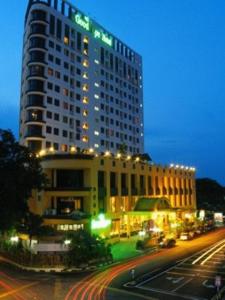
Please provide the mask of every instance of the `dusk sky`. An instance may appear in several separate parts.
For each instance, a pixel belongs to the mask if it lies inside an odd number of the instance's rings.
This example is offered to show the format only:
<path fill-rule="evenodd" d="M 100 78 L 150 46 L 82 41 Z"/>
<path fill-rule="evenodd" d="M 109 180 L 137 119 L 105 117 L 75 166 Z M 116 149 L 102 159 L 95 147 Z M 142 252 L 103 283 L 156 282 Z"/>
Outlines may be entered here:
<path fill-rule="evenodd" d="M 225 0 L 219 0 L 110 0 L 71 0 L 70 2 L 82 10 L 123 41 L 142 55 L 143 59 L 145 127 L 145 151 L 149 153 L 155 163 L 167 164 L 174 163 L 197 167 L 197 177 L 209 177 L 225 185 L 225 21 Z M 18 127 L 21 63 L 24 16 L 28 0 L 11 0 L 2 2 L 0 14 L 0 30 L 2 39 L 0 51 L 0 128 L 10 128 L 18 138 Z"/>

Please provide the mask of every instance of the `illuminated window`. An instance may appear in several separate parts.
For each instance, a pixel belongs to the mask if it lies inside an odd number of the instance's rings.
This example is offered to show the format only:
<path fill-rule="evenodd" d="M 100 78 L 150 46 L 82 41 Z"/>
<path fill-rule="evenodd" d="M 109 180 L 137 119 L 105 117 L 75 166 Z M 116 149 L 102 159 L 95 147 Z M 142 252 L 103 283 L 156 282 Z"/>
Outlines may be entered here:
<path fill-rule="evenodd" d="M 86 35 L 83 39 L 83 42 L 88 44 L 89 42 L 88 37 Z"/>
<path fill-rule="evenodd" d="M 99 95 L 95 94 L 94 97 L 97 99 L 99 99 Z"/>
<path fill-rule="evenodd" d="M 64 96 L 68 96 L 69 94 L 69 90 L 65 88 L 63 90 L 63 94 Z"/>
<path fill-rule="evenodd" d="M 94 107 L 95 111 L 99 111 L 99 107 L 96 106 Z"/>
<path fill-rule="evenodd" d="M 88 116 L 88 111 L 86 110 L 83 111 L 83 116 Z"/>
<path fill-rule="evenodd" d="M 86 143 L 87 141 L 88 143 L 88 136 L 83 136 L 82 139 L 82 141 Z"/>
<path fill-rule="evenodd" d="M 96 86 L 94 87 L 99 87 L 99 85 L 96 81 L 94 85 Z"/>
<path fill-rule="evenodd" d="M 68 37 L 65 36 L 64 39 L 64 44 L 68 45 L 69 44 L 69 40 Z"/>
<path fill-rule="evenodd" d="M 89 90 L 88 84 L 84 84 L 82 90 L 86 92 Z"/>
<path fill-rule="evenodd" d="M 99 148 L 99 144 L 94 144 L 95 149 L 96 148 Z"/>
<path fill-rule="evenodd" d="M 82 77 L 85 79 L 88 79 L 88 73 L 86 72 L 84 72 Z"/>
<path fill-rule="evenodd" d="M 99 132 L 98 131 L 94 131 L 94 134 L 98 136 L 99 136 Z"/>
<path fill-rule="evenodd" d="M 96 59 L 93 61 L 97 64 L 99 64 L 99 61 Z"/>
<path fill-rule="evenodd" d="M 86 49 L 84 49 L 83 52 L 84 55 L 88 55 L 88 50 Z"/>
<path fill-rule="evenodd" d="M 88 104 L 89 102 L 89 98 L 86 96 L 84 96 L 82 101 L 84 104 Z"/>
<path fill-rule="evenodd" d="M 88 127 L 88 123 L 83 123 L 82 127 L 84 130 L 88 130 L 89 126 Z"/>
<path fill-rule="evenodd" d="M 89 63 L 88 60 L 85 59 L 83 62 L 83 66 L 85 67 L 89 67 Z"/>
<path fill-rule="evenodd" d="M 48 74 L 49 76 L 53 76 L 53 69 L 49 68 L 48 69 Z"/>

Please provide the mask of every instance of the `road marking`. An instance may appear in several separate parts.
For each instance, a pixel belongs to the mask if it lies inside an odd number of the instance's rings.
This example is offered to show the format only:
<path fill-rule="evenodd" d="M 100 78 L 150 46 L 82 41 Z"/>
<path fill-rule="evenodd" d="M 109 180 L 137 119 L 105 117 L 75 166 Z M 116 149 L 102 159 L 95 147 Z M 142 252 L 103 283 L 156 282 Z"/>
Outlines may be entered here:
<path fill-rule="evenodd" d="M 222 274 L 225 275 L 225 272 L 216 271 L 216 273 L 215 270 L 213 271 L 211 271 L 203 269 L 195 269 L 196 272 L 201 272 L 214 273 Z M 190 272 L 190 269 L 182 267 L 178 267 L 180 266 L 176 267 L 177 269 L 182 270 L 189 270 Z"/>
<path fill-rule="evenodd" d="M 211 284 L 207 284 L 208 280 L 205 280 L 202 284 L 204 287 L 212 289 L 213 288 L 214 290 L 215 286 Z"/>
<path fill-rule="evenodd" d="M 179 272 L 169 271 L 168 274 L 171 274 L 183 276 L 195 277 L 197 275 L 195 274 L 191 274 L 183 273 Z"/>
<path fill-rule="evenodd" d="M 162 290 L 153 288 L 141 287 L 137 287 L 137 288 L 145 290 L 159 293 L 167 295 L 176 296 L 177 296 L 184 299 L 197 300 L 207 300 L 207 298 L 203 298 L 192 296 L 182 294 L 182 295 L 178 293 L 167 291 Z"/>
<path fill-rule="evenodd" d="M 178 290 L 182 287 L 186 285 L 188 283 L 194 279 L 192 278 L 189 279 L 185 282 L 179 286 L 177 287 L 173 290 L 171 291 L 174 292 Z"/>
<path fill-rule="evenodd" d="M 216 250 L 207 257 L 201 262 L 201 265 L 204 265 L 205 263 L 206 262 L 211 258 L 222 249 L 225 247 L 225 245 L 223 245 L 223 246 Z"/>
<path fill-rule="evenodd" d="M 27 289 L 32 286 L 37 285 L 41 282 L 33 282 L 33 283 L 25 285 L 19 288 L 13 290 L 9 292 L 4 293 L 0 295 L 0 298 L 4 298 L 11 295 L 15 294 L 23 290 Z"/>
<path fill-rule="evenodd" d="M 195 264 L 205 256 L 212 251 L 217 247 L 221 245 L 221 244 L 225 242 L 225 240 L 222 240 L 222 241 L 218 243 L 207 251 L 205 252 L 201 255 L 195 260 L 191 263 L 194 264 Z"/>
<path fill-rule="evenodd" d="M 174 284 L 178 283 L 184 279 L 184 277 L 178 277 L 180 278 L 174 277 L 166 277 L 166 279 L 172 281 L 173 285 Z"/>

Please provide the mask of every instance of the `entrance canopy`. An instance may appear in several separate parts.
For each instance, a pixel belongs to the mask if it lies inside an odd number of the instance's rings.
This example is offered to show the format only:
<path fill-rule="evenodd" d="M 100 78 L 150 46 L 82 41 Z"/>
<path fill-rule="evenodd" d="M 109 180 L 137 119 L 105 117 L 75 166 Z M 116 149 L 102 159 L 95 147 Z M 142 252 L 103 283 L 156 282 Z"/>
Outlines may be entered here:
<path fill-rule="evenodd" d="M 168 198 L 164 197 L 158 198 L 153 198 L 141 197 L 143 198 L 139 198 L 135 206 L 134 211 L 137 212 L 149 212 L 165 210 L 170 209 L 168 210 L 172 209 Z"/>

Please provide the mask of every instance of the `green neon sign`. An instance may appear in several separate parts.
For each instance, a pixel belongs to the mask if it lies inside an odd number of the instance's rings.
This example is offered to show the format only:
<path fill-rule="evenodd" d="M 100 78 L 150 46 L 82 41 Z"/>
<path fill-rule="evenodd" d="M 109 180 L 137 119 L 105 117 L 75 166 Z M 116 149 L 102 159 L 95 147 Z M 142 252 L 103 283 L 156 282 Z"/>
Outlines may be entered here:
<path fill-rule="evenodd" d="M 87 16 L 83 16 L 79 13 L 78 13 L 76 14 L 75 14 L 74 18 L 76 23 L 80 26 L 84 28 L 85 30 L 90 31 L 90 21 L 88 17 Z"/>
<path fill-rule="evenodd" d="M 99 229 L 103 229 L 109 227 L 111 225 L 111 221 L 110 219 L 106 219 L 104 214 L 101 214 L 99 215 L 97 220 L 92 220 L 91 223 L 91 229 L 94 230 Z"/>
<path fill-rule="evenodd" d="M 93 33 L 94 33 L 94 37 L 97 39 L 99 39 L 103 42 L 107 44 L 108 46 L 112 47 L 113 41 L 112 37 L 107 35 L 107 34 L 102 31 L 101 31 L 97 29 L 95 29 Z"/>
<path fill-rule="evenodd" d="M 102 42 L 111 47 L 112 47 L 113 43 L 113 37 L 106 33 L 101 29 L 94 28 L 89 18 L 90 17 L 85 16 L 78 12 L 75 15 L 74 13 L 73 21 L 81 27 L 87 31 L 92 32 L 94 38 L 101 40 Z"/>

